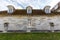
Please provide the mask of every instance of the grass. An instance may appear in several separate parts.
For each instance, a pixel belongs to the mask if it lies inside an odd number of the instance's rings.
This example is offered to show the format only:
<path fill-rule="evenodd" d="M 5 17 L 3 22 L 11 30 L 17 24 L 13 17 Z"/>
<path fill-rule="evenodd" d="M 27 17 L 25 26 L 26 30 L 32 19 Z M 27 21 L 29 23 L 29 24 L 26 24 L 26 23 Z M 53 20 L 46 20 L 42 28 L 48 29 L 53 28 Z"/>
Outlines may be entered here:
<path fill-rule="evenodd" d="M 60 33 L 0 33 L 0 40 L 60 40 Z"/>

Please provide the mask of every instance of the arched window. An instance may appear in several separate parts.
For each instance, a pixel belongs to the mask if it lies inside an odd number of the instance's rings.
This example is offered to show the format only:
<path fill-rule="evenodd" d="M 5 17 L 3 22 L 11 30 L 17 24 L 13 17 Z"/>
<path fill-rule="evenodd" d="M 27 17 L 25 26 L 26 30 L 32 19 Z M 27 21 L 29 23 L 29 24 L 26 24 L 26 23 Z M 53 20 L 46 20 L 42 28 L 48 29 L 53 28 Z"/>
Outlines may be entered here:
<path fill-rule="evenodd" d="M 8 6 L 8 11 L 7 12 L 11 14 L 12 13 L 13 13 L 15 9 L 12 5 L 8 5 L 7 8 Z"/>
<path fill-rule="evenodd" d="M 27 9 L 27 14 L 31 14 L 32 12 L 32 8 L 33 7 L 29 6 L 25 9 Z"/>
<path fill-rule="evenodd" d="M 46 6 L 44 9 L 45 13 L 51 13 L 50 6 Z"/>
<path fill-rule="evenodd" d="M 9 13 L 13 13 L 13 9 L 9 9 L 8 12 Z"/>

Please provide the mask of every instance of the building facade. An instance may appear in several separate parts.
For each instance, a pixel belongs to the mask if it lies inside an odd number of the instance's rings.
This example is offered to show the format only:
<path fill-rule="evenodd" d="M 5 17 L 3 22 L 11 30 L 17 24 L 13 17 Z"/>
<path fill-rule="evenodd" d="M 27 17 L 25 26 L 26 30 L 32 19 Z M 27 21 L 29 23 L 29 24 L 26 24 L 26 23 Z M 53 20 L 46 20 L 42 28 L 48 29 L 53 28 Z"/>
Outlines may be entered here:
<path fill-rule="evenodd" d="M 39 31 L 52 31 L 52 32 L 56 31 L 60 31 L 60 13 L 59 9 L 60 11 L 60 6 L 56 9 L 53 8 L 53 10 L 50 10 L 50 6 L 43 7 L 45 8 L 43 10 L 39 9 L 38 11 L 38 9 L 34 9 L 30 6 L 26 7 L 26 9 L 19 9 L 21 10 L 16 9 L 11 5 L 9 5 L 7 6 L 8 10 L 6 11 L 1 11 L 0 14 L 0 31 L 3 32 L 26 32 Z"/>

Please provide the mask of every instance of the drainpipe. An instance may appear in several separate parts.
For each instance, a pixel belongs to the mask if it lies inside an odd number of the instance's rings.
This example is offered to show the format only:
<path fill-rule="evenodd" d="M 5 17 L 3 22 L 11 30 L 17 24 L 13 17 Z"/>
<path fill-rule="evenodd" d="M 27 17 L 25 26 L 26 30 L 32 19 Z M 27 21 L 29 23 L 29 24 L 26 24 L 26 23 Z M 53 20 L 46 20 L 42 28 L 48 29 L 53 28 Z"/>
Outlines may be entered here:
<path fill-rule="evenodd" d="M 31 17 L 30 19 L 29 17 L 28 22 L 27 32 L 31 32 Z"/>

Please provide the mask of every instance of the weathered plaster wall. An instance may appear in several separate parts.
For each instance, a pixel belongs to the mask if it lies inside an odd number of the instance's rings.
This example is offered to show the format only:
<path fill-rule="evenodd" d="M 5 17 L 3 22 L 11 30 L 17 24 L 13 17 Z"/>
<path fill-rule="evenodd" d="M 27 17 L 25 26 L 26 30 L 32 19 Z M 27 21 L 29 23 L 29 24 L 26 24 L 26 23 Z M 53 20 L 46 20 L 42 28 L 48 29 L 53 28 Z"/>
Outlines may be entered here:
<path fill-rule="evenodd" d="M 39 16 L 27 17 L 28 16 L 20 17 L 13 16 L 10 16 L 6 17 L 0 17 L 0 30 L 4 30 L 4 23 L 8 22 L 9 24 L 8 30 L 26 30 L 28 28 L 36 28 L 36 30 L 50 30 L 50 27 L 49 22 L 53 22 L 54 24 L 54 30 L 60 30 L 60 16 L 52 16 L 54 17 L 48 16 Z M 29 21 L 28 22 L 28 20 L 29 20 Z"/>

